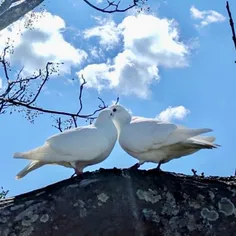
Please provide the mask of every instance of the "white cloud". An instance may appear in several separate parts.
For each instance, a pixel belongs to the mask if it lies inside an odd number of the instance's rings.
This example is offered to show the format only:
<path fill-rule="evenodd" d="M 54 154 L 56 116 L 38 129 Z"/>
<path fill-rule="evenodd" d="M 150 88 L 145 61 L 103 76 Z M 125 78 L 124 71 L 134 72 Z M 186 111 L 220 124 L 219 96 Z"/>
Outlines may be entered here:
<path fill-rule="evenodd" d="M 200 11 L 196 8 L 195 8 L 193 5 L 190 9 L 191 16 L 195 19 L 203 19 L 204 18 L 204 14 L 203 13 L 205 12 Z"/>
<path fill-rule="evenodd" d="M 104 54 L 101 48 L 99 47 L 93 46 L 95 47 L 90 48 L 89 50 L 90 56 L 94 59 L 102 59 L 104 58 Z"/>
<path fill-rule="evenodd" d="M 171 106 L 169 107 L 156 116 L 156 118 L 160 120 L 170 122 L 168 121 L 177 120 L 181 120 L 187 116 L 190 112 L 190 111 L 183 106 L 171 107 Z"/>
<path fill-rule="evenodd" d="M 106 63 L 89 65 L 77 73 L 79 76 L 83 73 L 88 82 L 87 86 L 100 89 L 107 88 L 118 90 L 119 94 L 134 95 L 145 98 L 150 94 L 150 85 L 155 81 L 160 80 L 159 67 L 166 67 L 170 68 L 183 67 L 188 65 L 187 58 L 189 51 L 188 46 L 179 40 L 179 35 L 175 21 L 166 19 L 161 19 L 152 15 L 139 14 L 138 16 L 128 16 L 118 25 L 113 29 L 117 35 L 117 31 L 123 38 L 123 51 L 116 55 L 112 60 L 108 60 Z M 111 30 L 109 23 L 108 24 L 108 28 Z M 106 25 L 103 26 L 105 29 Z"/>
<path fill-rule="evenodd" d="M 57 62 L 65 62 L 60 68 L 60 73 L 70 73 L 71 66 L 78 66 L 83 60 L 87 58 L 87 53 L 84 51 L 75 47 L 65 40 L 62 33 L 66 28 L 64 20 L 58 16 L 52 14 L 48 12 L 43 13 L 35 13 L 27 14 L 23 19 L 18 21 L 6 29 L 0 32 L 0 51 L 2 51 L 8 38 L 10 39 L 10 44 L 13 44 L 14 48 L 14 54 L 10 56 L 10 61 L 16 65 L 25 66 L 28 73 L 31 73 L 37 69 L 44 68 L 48 61 Z M 30 21 L 30 17 L 33 17 L 34 21 Z M 24 28 L 27 24 L 28 28 Z"/>
<path fill-rule="evenodd" d="M 218 22 L 222 22 L 225 21 L 226 18 L 221 14 L 213 10 L 208 10 L 202 11 L 198 10 L 195 6 L 192 6 L 190 9 L 190 11 L 192 18 L 200 20 L 200 26 L 202 26 L 202 27 L 210 24 Z"/>
<path fill-rule="evenodd" d="M 100 91 L 107 86 L 109 86 L 110 81 L 109 76 L 109 66 L 105 63 L 101 63 L 103 64 L 91 64 L 87 66 L 82 70 L 78 73 L 77 73 L 80 78 L 82 74 L 87 82 L 88 86 L 88 87 L 92 87 L 97 88 L 98 91 Z"/>
<path fill-rule="evenodd" d="M 100 45 L 106 47 L 107 50 L 112 49 L 120 40 L 120 31 L 116 24 L 113 20 L 107 19 L 103 19 L 99 17 L 94 17 L 97 22 L 99 25 L 95 27 L 88 29 L 84 31 L 84 35 L 85 39 L 87 39 L 93 37 L 98 37 L 100 38 L 100 42 L 99 40 Z"/>

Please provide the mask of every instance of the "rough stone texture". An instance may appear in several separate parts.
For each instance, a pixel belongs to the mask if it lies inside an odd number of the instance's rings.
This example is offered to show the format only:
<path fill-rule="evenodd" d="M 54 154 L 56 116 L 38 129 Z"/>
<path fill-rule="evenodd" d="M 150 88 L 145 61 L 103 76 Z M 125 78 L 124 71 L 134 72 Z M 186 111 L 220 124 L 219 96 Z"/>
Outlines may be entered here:
<path fill-rule="evenodd" d="M 236 236 L 236 177 L 230 177 L 226 178 L 214 177 L 207 178 L 188 176 L 152 170 L 148 171 L 140 170 L 136 171 L 115 169 L 107 170 L 102 170 L 91 173 L 86 172 L 82 181 L 76 177 L 46 187 L 35 191 L 0 201 L 0 236 L 27 236 L 31 235 L 36 236 L 42 235 L 47 236 L 81 236 L 98 235 L 107 236 L 114 235 L 171 236 L 220 236 L 224 235 L 231 236 Z"/>

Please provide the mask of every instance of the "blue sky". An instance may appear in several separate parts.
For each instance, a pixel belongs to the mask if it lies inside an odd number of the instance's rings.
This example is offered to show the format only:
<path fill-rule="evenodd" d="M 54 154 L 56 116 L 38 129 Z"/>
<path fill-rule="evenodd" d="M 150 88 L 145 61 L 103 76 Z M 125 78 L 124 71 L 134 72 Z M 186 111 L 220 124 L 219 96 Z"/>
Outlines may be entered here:
<path fill-rule="evenodd" d="M 216 136 L 216 143 L 223 145 L 217 150 L 202 150 L 195 154 L 172 161 L 162 166 L 163 170 L 189 174 L 193 168 L 208 175 L 228 176 L 233 174 L 236 167 L 234 144 L 236 137 L 235 113 L 236 109 L 235 96 L 235 89 L 236 85 L 235 74 L 236 66 L 234 62 L 236 56 L 231 38 L 231 32 L 225 7 L 225 1 L 184 1 L 180 2 L 172 1 L 158 1 L 158 5 L 149 0 L 150 11 L 138 16 L 134 11 L 110 15 L 100 13 L 89 7 L 81 1 L 69 0 L 70 4 L 61 2 L 54 6 L 51 1 L 46 1 L 46 12 L 35 24 L 35 30 L 25 30 L 23 26 L 25 19 L 19 21 L 11 28 L 5 30 L 0 36 L 0 50 L 8 36 L 15 39 L 15 53 L 10 59 L 15 68 L 19 68 L 22 64 L 26 66 L 25 75 L 44 65 L 49 60 L 64 61 L 65 65 L 61 69 L 61 75 L 52 79 L 41 95 L 39 103 L 48 108 L 64 110 L 74 112 L 78 107 L 79 74 L 83 73 L 88 82 L 88 87 L 84 92 L 84 113 L 93 111 L 98 104 L 97 96 L 101 96 L 109 105 L 119 95 L 121 104 L 132 110 L 133 115 L 149 117 L 154 117 L 158 116 L 189 127 L 196 128 L 206 127 L 215 130 L 208 134 Z M 15 176 L 29 161 L 12 159 L 13 152 L 24 151 L 42 145 L 47 137 L 58 132 L 52 125 L 53 120 L 47 115 L 38 117 L 32 125 L 22 115 L 16 113 L 12 115 L 0 115 L 1 130 L 0 135 L 1 145 L 0 186 L 10 190 L 9 196 L 15 195 L 45 186 L 69 177 L 73 173 L 72 169 L 56 166 L 45 166 L 31 173 L 21 180 L 15 180 Z M 136 160 L 127 154 L 117 144 L 109 158 L 102 163 L 88 168 L 84 171 L 91 171 L 101 168 L 126 168 L 134 164 Z M 230 1 L 232 13 L 236 21 L 236 2 Z M 16 33 L 21 28 L 24 36 L 17 38 Z M 155 167 L 153 164 L 146 164 L 141 167 L 147 169 Z M 4 86 L 3 74 L 0 70 L 0 77 Z M 69 82 L 71 78 L 76 78 L 74 83 Z M 80 120 L 80 125 L 85 125 L 84 121 Z"/>

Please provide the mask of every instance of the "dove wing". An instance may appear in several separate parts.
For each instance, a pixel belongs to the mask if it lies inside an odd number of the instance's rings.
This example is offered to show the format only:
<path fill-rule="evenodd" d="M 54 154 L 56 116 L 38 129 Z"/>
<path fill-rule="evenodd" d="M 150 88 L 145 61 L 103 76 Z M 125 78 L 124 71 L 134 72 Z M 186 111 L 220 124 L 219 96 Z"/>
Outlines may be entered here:
<path fill-rule="evenodd" d="M 141 118 L 138 123 L 138 119 L 135 119 L 135 121 L 125 127 L 120 136 L 120 145 L 125 148 L 134 152 L 145 152 L 149 150 L 155 149 L 156 146 L 165 143 L 169 136 L 173 131 L 177 129 L 177 126 L 173 124 L 165 123 L 161 123 L 157 121 L 149 119 L 146 119 L 148 120 Z"/>
<path fill-rule="evenodd" d="M 127 125 L 121 133 L 119 141 L 121 146 L 128 150 L 135 152 L 148 152 L 146 151 L 157 149 L 161 147 L 170 145 L 181 142 L 187 139 L 206 132 L 213 131 L 210 129 L 190 129 L 183 127 L 178 126 L 174 124 L 160 121 L 153 119 L 137 118 L 130 123 L 132 124 Z"/>
<path fill-rule="evenodd" d="M 86 161 L 92 160 L 97 157 L 104 153 L 109 148 L 109 144 L 108 140 L 101 132 L 101 131 L 94 127 L 87 127 L 85 128 L 79 128 L 71 130 L 53 136 L 49 138 L 46 142 L 58 155 L 54 157 L 56 161 L 60 161 L 57 159 L 60 159 L 59 155 L 68 157 L 63 161 L 73 161 L 77 160 Z M 62 161 L 64 160 L 59 160 Z"/>

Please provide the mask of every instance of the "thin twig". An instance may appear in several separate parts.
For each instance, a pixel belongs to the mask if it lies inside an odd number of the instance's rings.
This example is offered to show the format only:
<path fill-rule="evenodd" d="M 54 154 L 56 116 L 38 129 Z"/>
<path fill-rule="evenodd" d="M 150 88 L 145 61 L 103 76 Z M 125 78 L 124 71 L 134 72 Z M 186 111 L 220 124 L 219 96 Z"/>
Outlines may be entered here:
<path fill-rule="evenodd" d="M 226 8 L 229 16 L 229 22 L 232 32 L 232 39 L 236 50 L 236 37 L 235 33 L 234 22 L 232 18 L 232 15 L 230 9 L 229 3 L 227 0 L 226 4 Z"/>
<path fill-rule="evenodd" d="M 61 117 L 57 118 L 59 119 L 55 119 L 56 123 L 56 125 L 51 125 L 60 131 L 61 132 L 63 132 L 62 125 Z"/>
<path fill-rule="evenodd" d="M 79 99 L 80 108 L 79 109 L 77 113 L 79 115 L 83 108 L 82 97 L 84 86 L 87 82 L 86 81 L 83 76 L 83 74 L 81 77 L 83 81 L 82 82 L 80 86 Z"/>
<path fill-rule="evenodd" d="M 115 104 L 116 106 L 119 102 L 119 97 L 117 97 Z"/>
<path fill-rule="evenodd" d="M 87 119 L 88 118 L 91 116 L 95 115 L 98 111 L 101 111 L 101 109 L 98 109 L 93 112 L 89 114 L 83 115 L 77 115 L 77 113 L 73 113 L 61 111 L 52 110 L 46 109 L 39 107 L 29 105 L 22 102 L 15 101 L 11 99 L 2 99 L 2 101 L 7 102 L 13 105 L 20 106 L 33 110 L 42 112 L 44 113 L 53 114 L 67 116 L 83 118 Z M 1 97 L 0 100 L 1 102 Z"/>
<path fill-rule="evenodd" d="M 195 169 L 191 169 L 191 170 L 193 174 L 193 176 L 197 176 L 197 171 Z"/>
<path fill-rule="evenodd" d="M 98 98 L 102 103 L 102 105 L 99 105 L 99 108 L 103 108 L 103 109 L 108 107 L 105 103 L 103 99 L 99 97 Z"/>
<path fill-rule="evenodd" d="M 8 84 L 10 81 L 10 79 L 8 73 L 7 64 L 5 59 L 7 51 L 9 48 L 9 46 L 8 46 L 4 48 L 3 53 L 3 54 L 0 58 L 0 62 L 1 62 L 4 69 L 4 71 Z"/>
<path fill-rule="evenodd" d="M 0 114 L 4 114 L 10 108 L 10 115 L 14 111 L 18 110 L 18 112 L 24 111 L 27 119 L 33 123 L 35 118 L 40 114 L 44 113 L 58 116 L 60 117 L 54 118 L 57 125 L 52 125 L 57 129 L 62 132 L 63 130 L 68 128 L 77 127 L 77 119 L 80 118 L 92 121 L 96 118 L 95 115 L 98 112 L 108 107 L 102 99 L 103 98 L 98 98 L 101 103 L 96 110 L 89 114 L 81 114 L 83 107 L 83 103 L 82 99 L 83 95 L 83 91 L 86 81 L 82 75 L 82 81 L 80 85 L 79 96 L 79 108 L 77 112 L 69 112 L 47 109 L 36 104 L 41 93 L 43 89 L 51 74 L 57 72 L 57 67 L 54 67 L 55 64 L 58 65 L 58 63 L 47 62 L 44 73 L 40 68 L 38 71 L 38 73 L 31 77 L 23 78 L 22 74 L 23 68 L 21 68 L 15 79 L 11 79 L 9 71 L 11 71 L 10 65 L 6 59 L 7 51 L 9 47 L 6 47 L 3 52 L 3 54 L 0 59 L 0 64 L 2 64 L 5 76 L 7 83 L 5 88 L 0 95 Z M 34 87 L 35 81 L 36 83 L 41 82 L 35 92 L 31 92 L 32 84 Z M 62 120 L 60 116 L 66 117 L 67 118 Z"/>
<path fill-rule="evenodd" d="M 120 0 L 116 5 L 113 0 L 113 2 L 108 1 L 108 6 L 104 7 L 105 8 L 100 8 L 96 6 L 89 1 L 87 0 L 82 0 L 86 3 L 91 7 L 97 10 L 98 11 L 105 13 L 110 13 L 121 12 L 125 12 L 134 7 L 138 5 L 137 4 L 139 0 L 133 0 L 133 4 L 132 4 L 129 6 L 123 9 L 119 9 Z M 112 6 L 116 8 L 112 10 L 107 10 Z"/>
<path fill-rule="evenodd" d="M 35 102 L 41 92 L 42 89 L 47 81 L 48 81 L 49 77 L 49 66 L 53 64 L 52 62 L 48 62 L 46 66 L 46 75 L 36 94 L 32 100 L 27 104 L 30 105 Z"/>

